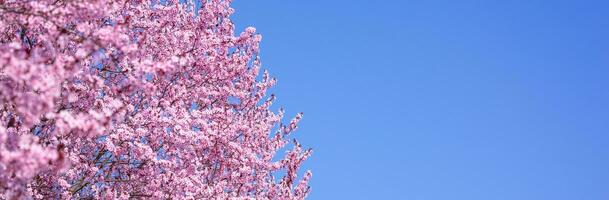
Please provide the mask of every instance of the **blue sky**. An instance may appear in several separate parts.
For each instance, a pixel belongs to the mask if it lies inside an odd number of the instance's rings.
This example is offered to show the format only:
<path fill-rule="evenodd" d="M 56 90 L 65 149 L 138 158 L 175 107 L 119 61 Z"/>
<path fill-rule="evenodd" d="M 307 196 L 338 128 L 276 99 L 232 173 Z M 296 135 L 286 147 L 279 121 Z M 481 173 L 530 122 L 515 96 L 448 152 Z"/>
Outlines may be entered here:
<path fill-rule="evenodd" d="M 252 25 L 263 35 L 261 54 L 264 66 L 279 80 L 272 92 L 278 96 L 277 106 L 285 107 L 289 117 L 301 111 L 306 114 L 296 135 L 303 145 L 314 148 L 314 154 L 303 167 L 313 171 L 311 199 L 504 200 L 502 199 L 602 200 L 609 199 L 609 11 L 609 1 L 471 1 L 426 0 L 348 1 L 287 1 L 273 0 L 257 1 L 235 0 L 233 4 L 236 12 L 233 18 L 239 30 Z"/>

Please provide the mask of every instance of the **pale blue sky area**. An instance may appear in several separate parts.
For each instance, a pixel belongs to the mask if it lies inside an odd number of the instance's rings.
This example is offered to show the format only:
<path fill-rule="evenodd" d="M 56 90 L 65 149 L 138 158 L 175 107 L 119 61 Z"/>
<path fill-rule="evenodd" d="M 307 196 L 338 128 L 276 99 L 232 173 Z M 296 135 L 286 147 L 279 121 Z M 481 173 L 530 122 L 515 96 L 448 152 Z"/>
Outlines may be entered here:
<path fill-rule="evenodd" d="M 239 30 L 254 25 L 263 36 L 261 55 L 264 65 L 279 82 L 272 91 L 278 96 L 277 106 L 285 107 L 289 117 L 302 110 L 305 116 L 296 135 L 304 146 L 311 147 L 316 151 L 303 167 L 313 170 L 311 199 L 506 200 L 609 200 L 609 1 L 553 1 L 393 0 L 380 1 L 342 0 L 327 1 L 234 0 L 236 12 L 233 18 Z"/>

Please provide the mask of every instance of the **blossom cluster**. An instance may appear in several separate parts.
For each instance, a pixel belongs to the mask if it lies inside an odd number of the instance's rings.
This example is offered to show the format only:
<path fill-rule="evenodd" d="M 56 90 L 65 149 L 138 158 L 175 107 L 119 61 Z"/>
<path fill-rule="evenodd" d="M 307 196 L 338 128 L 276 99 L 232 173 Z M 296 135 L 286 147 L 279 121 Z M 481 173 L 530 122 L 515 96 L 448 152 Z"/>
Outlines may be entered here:
<path fill-rule="evenodd" d="M 290 136 L 296 129 L 302 113 L 286 124 L 282 124 L 283 110 L 271 111 L 274 95 L 267 96 L 265 92 L 277 82 L 266 71 L 260 73 L 261 63 L 258 54 L 261 37 L 252 27 L 237 35 L 229 16 L 234 12 L 228 0 L 185 1 L 160 2 L 137 0 L 0 0 L 0 199 L 28 198 L 41 199 L 57 199 L 84 198 L 107 199 L 151 198 L 158 199 L 225 199 L 229 198 L 262 199 L 304 199 L 310 190 L 308 184 L 311 174 L 308 170 L 299 180 L 299 167 L 311 153 Z M 281 153 L 290 146 L 291 150 Z"/>

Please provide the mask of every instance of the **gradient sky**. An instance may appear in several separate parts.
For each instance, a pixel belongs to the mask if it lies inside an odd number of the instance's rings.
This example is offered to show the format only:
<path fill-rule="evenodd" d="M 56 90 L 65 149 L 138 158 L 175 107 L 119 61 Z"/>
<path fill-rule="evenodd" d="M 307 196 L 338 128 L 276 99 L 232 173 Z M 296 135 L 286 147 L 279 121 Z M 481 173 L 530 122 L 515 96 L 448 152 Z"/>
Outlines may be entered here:
<path fill-rule="evenodd" d="M 387 0 L 382 1 L 340 0 L 326 1 L 234 0 L 236 12 L 233 18 L 240 32 L 247 26 L 254 26 L 264 35 L 261 47 L 263 64 L 279 82 L 272 91 L 278 96 L 277 106 L 285 107 L 289 117 L 302 110 L 306 114 L 295 137 L 305 146 L 314 148 L 314 154 L 303 167 L 313 171 L 311 199 L 512 200 L 609 200 L 609 1 L 561 0 L 544 1 L 526 0 L 517 1 Z"/>

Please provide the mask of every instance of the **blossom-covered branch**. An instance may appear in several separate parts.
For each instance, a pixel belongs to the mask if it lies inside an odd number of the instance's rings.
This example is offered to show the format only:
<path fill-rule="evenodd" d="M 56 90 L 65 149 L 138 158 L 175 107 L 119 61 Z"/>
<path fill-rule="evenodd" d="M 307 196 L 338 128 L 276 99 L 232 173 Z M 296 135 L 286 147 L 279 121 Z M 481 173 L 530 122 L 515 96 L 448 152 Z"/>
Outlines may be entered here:
<path fill-rule="evenodd" d="M 294 140 L 292 149 L 285 154 L 277 153 L 290 143 L 290 136 L 303 114 L 299 114 L 288 125 L 282 125 L 283 110 L 276 113 L 269 109 L 275 96 L 266 97 L 266 91 L 276 83 L 266 71 L 258 78 L 261 64 L 258 54 L 261 37 L 252 27 L 237 35 L 229 17 L 234 11 L 226 0 L 181 3 L 174 1 L 165 3 L 136 0 L 127 1 L 89 0 L 0 0 L 0 199 L 31 197 L 37 199 L 60 198 L 93 198 L 116 199 L 139 198 L 238 198 L 302 199 L 309 193 L 308 181 L 312 173 L 308 172 L 297 182 L 297 175 L 300 165 L 311 153 Z M 286 174 L 274 178 L 284 169 Z M 284 155 L 278 160 L 273 158 Z"/>

